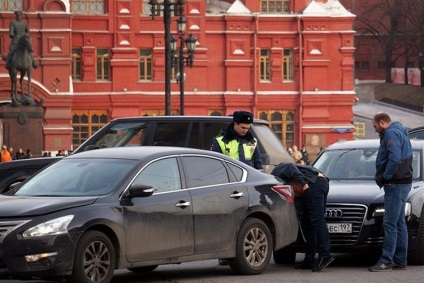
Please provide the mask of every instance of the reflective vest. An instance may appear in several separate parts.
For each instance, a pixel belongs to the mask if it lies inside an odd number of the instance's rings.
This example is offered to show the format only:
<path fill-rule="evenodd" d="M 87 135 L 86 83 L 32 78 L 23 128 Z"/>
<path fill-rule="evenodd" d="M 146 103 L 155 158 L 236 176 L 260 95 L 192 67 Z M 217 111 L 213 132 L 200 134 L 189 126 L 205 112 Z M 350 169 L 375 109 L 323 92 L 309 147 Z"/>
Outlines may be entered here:
<path fill-rule="evenodd" d="M 255 149 L 257 145 L 257 141 L 255 137 L 253 142 L 241 143 L 241 144 L 235 139 L 232 140 L 227 143 L 224 143 L 223 138 L 223 136 L 221 136 L 216 138 L 217 141 L 220 147 L 222 153 L 230 157 L 243 162 L 247 161 L 251 161 L 254 154 Z"/>

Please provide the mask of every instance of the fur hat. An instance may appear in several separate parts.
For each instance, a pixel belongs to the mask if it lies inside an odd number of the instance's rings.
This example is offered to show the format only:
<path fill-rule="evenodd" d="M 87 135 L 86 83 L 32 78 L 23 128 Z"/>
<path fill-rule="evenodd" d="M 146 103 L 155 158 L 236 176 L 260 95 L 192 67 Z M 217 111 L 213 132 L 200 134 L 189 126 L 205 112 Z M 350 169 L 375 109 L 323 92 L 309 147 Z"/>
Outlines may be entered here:
<path fill-rule="evenodd" d="M 252 113 L 245 111 L 235 111 L 233 114 L 233 122 L 240 123 L 250 124 L 253 123 L 253 117 Z"/>

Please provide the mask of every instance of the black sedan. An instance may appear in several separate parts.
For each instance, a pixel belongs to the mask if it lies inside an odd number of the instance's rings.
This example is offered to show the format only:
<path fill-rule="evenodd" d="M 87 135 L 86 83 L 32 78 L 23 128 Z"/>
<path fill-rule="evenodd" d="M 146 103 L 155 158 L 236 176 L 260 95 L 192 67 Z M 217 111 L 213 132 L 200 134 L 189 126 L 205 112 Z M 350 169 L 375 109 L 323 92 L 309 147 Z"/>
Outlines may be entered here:
<path fill-rule="evenodd" d="M 361 252 L 368 253 L 374 250 L 377 254 L 381 251 L 384 235 L 383 223 L 384 207 L 384 190 L 379 188 L 374 181 L 375 170 L 375 162 L 379 145 L 379 140 L 357 140 L 351 141 L 338 142 L 327 147 L 312 164 L 330 178 L 330 189 L 327 201 L 326 214 L 326 219 L 331 241 L 331 252 Z M 412 189 L 408 197 L 406 205 L 406 214 L 409 237 L 408 264 L 424 265 L 424 141 L 412 140 L 413 156 L 413 180 Z M 277 263 L 291 262 L 294 258 L 295 252 L 303 250 L 303 238 L 300 233 L 299 240 L 295 244 L 276 252 L 274 257 Z"/>
<path fill-rule="evenodd" d="M 274 249 L 280 249 L 296 240 L 298 227 L 292 188 L 275 178 L 218 153 L 203 150 L 169 147 L 133 147 L 94 150 L 67 157 L 53 164 L 0 197 L 0 271 L 13 278 L 66 278 L 71 282 L 110 282 L 115 269 L 126 268 L 135 272 L 150 272 L 159 265 L 217 258 L 228 258 L 229 265 L 236 274 L 259 274 L 266 268 Z"/>

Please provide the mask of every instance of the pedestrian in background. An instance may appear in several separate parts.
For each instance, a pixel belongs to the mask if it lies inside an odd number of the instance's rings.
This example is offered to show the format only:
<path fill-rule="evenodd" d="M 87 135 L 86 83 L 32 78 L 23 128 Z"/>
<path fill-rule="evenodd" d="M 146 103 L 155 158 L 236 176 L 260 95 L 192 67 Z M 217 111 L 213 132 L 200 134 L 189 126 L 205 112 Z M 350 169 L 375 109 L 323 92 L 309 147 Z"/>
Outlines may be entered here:
<path fill-rule="evenodd" d="M 6 145 L 3 145 L 1 150 L 0 152 L 1 156 L 0 159 L 1 163 L 5 162 L 9 162 L 13 160 L 12 159 L 10 152 L 9 153 L 8 149 Z"/>
<path fill-rule="evenodd" d="M 299 151 L 297 146 L 295 145 L 293 145 L 291 155 L 293 158 L 295 162 L 296 163 L 300 164 L 302 159 L 302 153 Z"/>
<path fill-rule="evenodd" d="M 306 146 L 304 145 L 302 145 L 302 147 L 300 151 L 302 156 L 302 158 L 301 158 L 303 161 L 305 165 L 309 165 L 310 164 L 309 155 L 306 149 Z"/>
<path fill-rule="evenodd" d="M 373 126 L 380 138 L 380 145 L 376 160 L 376 170 L 375 181 L 380 188 L 384 188 L 384 207 L 385 211 L 383 219 L 384 235 L 382 253 L 377 263 L 369 268 L 370 271 L 386 271 L 395 268 L 406 268 L 407 264 L 408 232 L 405 217 L 405 205 L 407 197 L 411 189 L 413 172 L 412 165 L 412 149 L 407 129 L 398 122 L 392 122 L 390 116 L 386 113 L 376 113 L 372 121 Z"/>
<path fill-rule="evenodd" d="M 16 158 L 17 160 L 22 159 L 26 159 L 26 155 L 22 148 L 19 148 L 17 153 L 16 154 Z"/>
<path fill-rule="evenodd" d="M 26 152 L 26 158 L 32 158 L 32 153 L 30 149 L 27 149 Z"/>
<path fill-rule="evenodd" d="M 16 160 L 16 152 L 15 152 L 13 147 L 11 146 L 10 145 L 9 150 L 12 160 Z"/>
<path fill-rule="evenodd" d="M 319 271 L 325 268 L 335 260 L 330 251 L 330 238 L 325 218 L 326 203 L 329 190 L 329 180 L 319 171 L 315 168 L 309 165 L 304 165 L 289 163 L 281 163 L 274 168 L 271 174 L 279 177 L 292 186 L 295 192 L 297 202 L 301 207 L 303 214 L 304 229 L 306 241 L 305 246 L 305 257 L 303 262 L 295 266 L 296 269 L 309 269 L 313 271 Z M 318 259 L 315 258 L 318 252 Z"/>

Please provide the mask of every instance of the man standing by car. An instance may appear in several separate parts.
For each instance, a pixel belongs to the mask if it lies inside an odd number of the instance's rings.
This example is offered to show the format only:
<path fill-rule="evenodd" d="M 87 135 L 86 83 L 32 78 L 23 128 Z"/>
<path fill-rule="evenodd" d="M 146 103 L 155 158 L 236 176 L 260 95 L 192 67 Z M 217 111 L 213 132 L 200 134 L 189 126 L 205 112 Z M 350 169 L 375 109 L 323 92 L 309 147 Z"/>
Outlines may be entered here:
<path fill-rule="evenodd" d="M 302 196 L 303 204 L 302 202 L 303 219 L 305 222 L 305 235 L 306 239 L 305 252 L 305 260 L 294 268 L 298 269 L 310 269 L 313 271 L 319 271 L 325 268 L 335 260 L 330 251 L 330 238 L 325 218 L 326 203 L 329 190 L 329 180 L 319 171 L 315 168 L 309 165 L 304 165 L 289 163 L 281 163 L 274 168 L 271 174 L 279 177 L 292 186 L 295 192 L 296 197 Z M 317 261 L 315 261 L 315 256 L 318 251 L 319 256 Z"/>
<path fill-rule="evenodd" d="M 259 170 L 263 170 L 260 150 L 259 149 L 257 140 L 252 135 L 249 130 L 253 121 L 253 117 L 252 113 L 245 111 L 235 111 L 233 114 L 233 122 L 227 125 L 219 134 L 219 135 L 212 140 L 211 150 L 222 153 L 249 165 Z"/>
<path fill-rule="evenodd" d="M 385 211 L 383 220 L 384 232 L 384 238 L 381 257 L 378 262 L 369 268 L 370 271 L 383 271 L 392 270 L 392 268 L 405 268 L 407 264 L 408 234 L 405 219 L 405 207 L 406 199 L 411 189 L 412 183 L 412 149 L 406 128 L 398 122 L 392 122 L 390 116 L 386 113 L 376 113 L 372 122 L 376 132 L 380 135 L 380 145 L 376 160 L 376 172 L 375 179 L 377 184 L 380 188 L 384 187 L 384 205 Z"/>
<path fill-rule="evenodd" d="M 212 151 L 219 152 L 223 154 L 247 164 L 259 170 L 263 170 L 261 156 L 257 141 L 249 131 L 252 123 L 253 123 L 253 117 L 252 113 L 245 111 L 235 111 L 233 114 L 233 122 L 229 124 L 212 140 L 211 149 Z M 220 265 L 228 265 L 227 259 L 219 259 L 218 261 Z"/>

